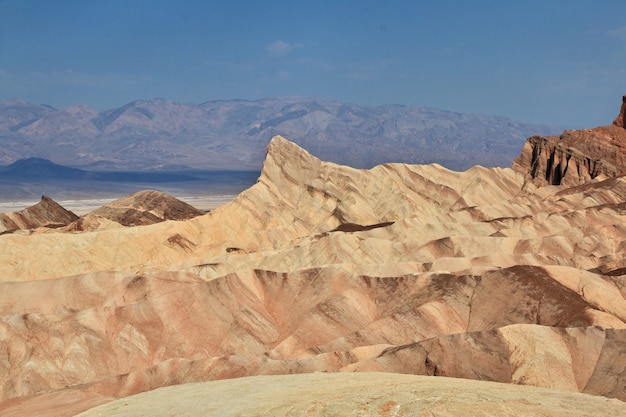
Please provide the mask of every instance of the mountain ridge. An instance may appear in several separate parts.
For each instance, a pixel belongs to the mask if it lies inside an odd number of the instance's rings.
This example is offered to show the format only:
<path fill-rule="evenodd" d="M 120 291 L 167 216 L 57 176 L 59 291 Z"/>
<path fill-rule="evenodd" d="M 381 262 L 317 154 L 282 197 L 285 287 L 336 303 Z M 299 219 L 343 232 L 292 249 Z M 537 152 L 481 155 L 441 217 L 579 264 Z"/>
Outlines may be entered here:
<path fill-rule="evenodd" d="M 552 127 L 519 122 L 499 116 L 459 113 L 419 106 L 399 105 L 367 106 L 320 98 L 298 97 L 277 97 L 258 100 L 215 100 L 198 104 L 180 103 L 164 99 L 136 100 L 115 109 L 98 112 L 82 104 L 59 110 L 15 100 L 0 101 L 0 137 L 5 144 L 0 151 L 0 163 L 9 163 L 22 158 L 35 156 L 54 160 L 61 164 L 88 168 L 92 166 L 107 165 L 115 169 L 153 169 L 158 166 L 176 165 L 205 169 L 257 169 L 261 166 L 268 139 L 278 134 L 284 135 L 324 159 L 361 168 L 368 168 L 384 162 L 425 163 L 437 162 L 459 171 L 476 164 L 488 166 L 508 166 L 525 139 L 533 134 L 555 134 L 560 130 Z"/>
<path fill-rule="evenodd" d="M 71 181 L 106 181 L 110 182 L 121 181 L 134 182 L 132 181 L 153 182 L 160 182 L 162 183 L 180 181 L 193 181 L 199 179 L 193 175 L 193 171 L 174 171 L 170 172 L 166 170 L 146 171 L 118 171 L 86 170 L 58 164 L 44 158 L 32 157 L 18 160 L 7 166 L 0 166 L 0 178 L 19 180 L 62 180 L 69 181 L 68 186 L 71 186 Z"/>

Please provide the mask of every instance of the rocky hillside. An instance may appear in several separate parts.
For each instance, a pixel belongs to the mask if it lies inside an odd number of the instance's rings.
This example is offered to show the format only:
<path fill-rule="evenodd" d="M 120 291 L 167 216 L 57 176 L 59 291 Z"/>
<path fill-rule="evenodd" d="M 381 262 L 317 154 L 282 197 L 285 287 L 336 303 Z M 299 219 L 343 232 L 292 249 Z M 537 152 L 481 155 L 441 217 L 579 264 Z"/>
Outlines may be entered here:
<path fill-rule="evenodd" d="M 88 213 L 82 220 L 80 224 L 71 225 L 69 229 L 76 230 L 80 230 L 88 224 L 92 224 L 97 223 L 99 219 L 105 219 L 115 222 L 124 226 L 134 226 L 154 224 L 167 220 L 187 220 L 205 213 L 186 203 L 164 193 L 153 190 L 143 190 L 116 200 Z"/>
<path fill-rule="evenodd" d="M 262 164 L 267 143 L 275 135 L 283 135 L 326 160 L 367 168 L 385 162 L 427 163 L 436 162 L 454 169 L 464 169 L 477 164 L 488 166 L 509 166 L 527 137 L 538 134 L 556 134 L 559 130 L 546 126 L 539 126 L 499 117 L 476 114 L 463 114 L 416 106 L 390 106 L 370 107 L 316 98 L 284 97 L 254 101 L 234 100 L 210 101 L 199 105 L 178 103 L 160 99 L 135 101 L 119 108 L 101 112 L 82 106 L 58 110 L 14 100 L 0 101 L 0 164 L 5 165 L 20 159 L 35 156 L 48 159 L 60 164 L 104 170 L 151 170 L 195 168 L 202 169 L 258 170 Z"/>
<path fill-rule="evenodd" d="M 32 229 L 43 227 L 54 228 L 65 226 L 79 219 L 74 213 L 65 209 L 49 197 L 42 196 L 41 201 L 30 207 L 20 211 L 5 213 L 0 213 L 0 233 L 9 233 L 17 230 Z"/>
<path fill-rule="evenodd" d="M 164 193 L 152 190 L 143 190 L 111 202 L 80 217 L 64 208 L 48 196 L 43 196 L 40 202 L 33 206 L 16 212 L 0 213 L 0 233 L 9 233 L 21 230 L 29 230 L 29 233 L 44 233 L 54 229 L 58 231 L 84 231 L 109 227 L 147 225 L 161 222 L 167 220 L 187 220 L 205 213 L 186 203 Z"/>
<path fill-rule="evenodd" d="M 624 95 L 620 112 L 612 125 L 580 130 L 567 130 L 560 136 L 534 136 L 528 139 L 522 150 L 521 155 L 516 158 L 513 165 L 515 170 L 526 175 L 527 179 L 538 185 L 579 185 L 598 177 L 603 178 L 614 177 L 626 173 L 626 128 L 624 120 L 626 111 L 626 97 Z"/>
<path fill-rule="evenodd" d="M 626 217 L 626 177 L 620 176 L 579 186 L 536 187 L 513 169 L 475 167 L 461 173 L 436 165 L 384 164 L 366 171 L 322 161 L 283 137 L 274 137 L 270 143 L 259 180 L 231 202 L 203 216 L 130 228 L 97 228 L 85 233 L 57 231 L 27 235 L 0 235 L 0 252 L 7 261 L 0 263 L 0 405 L 3 415 L 71 415 L 120 398 L 166 386 L 258 375 L 373 372 L 406 373 L 424 376 L 430 393 L 448 385 L 448 377 L 500 382 L 504 398 L 520 398 L 518 384 L 532 390 L 551 389 L 554 401 L 540 405 L 538 391 L 522 396 L 537 407 L 534 415 L 583 415 L 584 393 L 597 396 L 589 402 L 616 412 L 626 399 Z M 380 388 L 372 375 L 367 389 L 362 379 L 336 378 L 338 396 L 363 395 L 364 415 L 385 415 L 401 409 L 409 389 L 396 378 L 397 389 L 372 398 L 372 387 Z M 267 379 L 266 388 L 278 387 L 283 379 Z M 443 403 L 473 400 L 460 394 Z M 230 381 L 245 390 L 250 379 Z"/>

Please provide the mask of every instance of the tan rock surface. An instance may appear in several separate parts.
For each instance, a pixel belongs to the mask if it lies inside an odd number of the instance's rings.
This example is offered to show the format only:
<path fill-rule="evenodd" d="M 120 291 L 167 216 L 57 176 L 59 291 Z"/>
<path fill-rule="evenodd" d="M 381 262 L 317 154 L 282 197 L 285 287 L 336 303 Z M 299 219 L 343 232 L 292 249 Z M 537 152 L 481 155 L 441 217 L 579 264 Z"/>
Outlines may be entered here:
<path fill-rule="evenodd" d="M 383 371 L 461 377 L 578 391 L 626 400 L 626 244 L 626 177 L 617 177 L 573 187 L 555 186 L 536 188 L 513 170 L 475 167 L 460 173 L 438 166 L 382 165 L 366 171 L 323 162 L 279 136 L 271 141 L 260 180 L 229 203 L 205 215 L 182 221 L 168 221 L 129 228 L 101 223 L 81 233 L 60 230 L 35 234 L 0 235 L 0 409 L 16 413 L 48 407 L 50 415 L 71 415 L 103 402 L 174 384 L 265 374 L 270 375 L 324 371 Z"/>
<path fill-rule="evenodd" d="M 374 373 L 354 374 L 316 374 L 266 377 L 262 376 L 169 387 L 130 397 L 95 408 L 79 415 L 85 417 L 124 416 L 132 417 L 228 416 L 292 416 L 296 415 L 317 416 L 484 416 L 543 416 L 566 417 L 599 415 L 606 416 L 621 416 L 624 412 L 624 404 L 616 400 L 551 390 L 455 379 Z"/>
<path fill-rule="evenodd" d="M 368 274 L 370 269 L 407 268 L 411 273 L 434 267 L 438 270 L 465 269 L 471 265 L 510 266 L 517 264 L 559 264 L 589 269 L 603 264 L 619 244 L 624 223 L 620 205 L 626 192 L 626 178 L 620 177 L 609 184 L 580 189 L 523 189 L 523 177 L 509 169 L 487 169 L 478 167 L 459 173 L 436 166 L 383 165 L 367 171 L 322 162 L 280 137 L 270 143 L 267 160 L 258 183 L 242 193 L 230 203 L 209 213 L 186 222 L 164 222 L 146 227 L 79 234 L 56 233 L 37 236 L 2 236 L 0 250 L 10 261 L 0 264 L 0 280 L 45 279 L 108 270 L 142 273 L 167 269 L 192 269 L 207 278 L 218 277 L 240 269 L 292 270 L 330 264 L 347 264 Z M 343 223 L 374 225 L 386 222 L 395 224 L 358 233 L 330 232 Z M 183 245 L 172 244 L 172 240 L 185 241 Z"/>

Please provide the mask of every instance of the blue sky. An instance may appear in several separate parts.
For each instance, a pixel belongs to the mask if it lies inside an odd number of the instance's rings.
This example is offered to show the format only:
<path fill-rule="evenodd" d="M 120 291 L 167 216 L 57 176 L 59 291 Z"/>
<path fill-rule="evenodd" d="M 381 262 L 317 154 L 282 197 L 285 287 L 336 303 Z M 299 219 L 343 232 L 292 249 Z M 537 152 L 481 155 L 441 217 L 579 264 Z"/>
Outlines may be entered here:
<path fill-rule="evenodd" d="M 208 100 L 238 98 L 247 99 L 290 95 L 323 97 L 361 104 L 413 104 L 455 111 L 501 115 L 522 121 L 551 124 L 571 128 L 591 127 L 610 123 L 617 114 L 622 95 L 626 93 L 626 0 L 539 0 L 328 1 L 62 0 L 0 0 L 0 99 L 12 97 L 61 108 L 82 103 L 99 110 L 114 108 L 133 100 L 160 97 L 183 102 L 200 103 Z"/>

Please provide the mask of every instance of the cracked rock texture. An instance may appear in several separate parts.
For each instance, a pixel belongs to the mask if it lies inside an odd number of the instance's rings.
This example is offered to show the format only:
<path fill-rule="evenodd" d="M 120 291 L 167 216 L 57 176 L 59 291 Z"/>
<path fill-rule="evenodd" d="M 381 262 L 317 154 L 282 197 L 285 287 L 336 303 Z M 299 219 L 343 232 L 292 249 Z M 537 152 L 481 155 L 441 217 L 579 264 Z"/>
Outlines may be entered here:
<path fill-rule="evenodd" d="M 93 224 L 87 231 L 57 229 L 46 233 L 0 235 L 0 414 L 19 415 L 72 415 L 117 399 L 171 385 L 265 375 L 263 379 L 234 379 L 221 385 L 183 385 L 158 392 L 164 414 L 171 398 L 198 398 L 198 392 L 244 391 L 255 384 L 275 401 L 265 414 L 280 415 L 289 396 L 269 395 L 291 387 L 316 380 L 310 398 L 327 398 L 311 414 L 355 412 L 334 397 L 363 408 L 363 415 L 404 415 L 414 402 L 407 380 L 420 384 L 424 398 L 436 396 L 444 405 L 500 413 L 502 410 L 536 410 L 526 415 L 586 415 L 580 404 L 589 404 L 590 411 L 606 406 L 606 415 L 624 408 L 626 398 L 626 177 L 618 176 L 577 185 L 537 187 L 512 169 L 474 167 L 464 172 L 452 172 L 438 165 L 385 164 L 366 171 L 321 161 L 282 137 L 275 137 L 269 147 L 259 181 L 231 202 L 197 218 L 124 228 Z M 128 399 L 87 415 L 140 414 L 141 404 L 160 404 L 149 396 Z M 214 405 L 216 415 L 228 415 L 226 393 Z M 504 383 L 452 382 L 443 376 Z M 268 376 L 332 372 L 328 375 Z M 453 388 L 458 397 L 440 393 Z M 398 387 L 396 398 L 386 387 Z M 381 400 L 369 398 L 380 390 Z"/>

